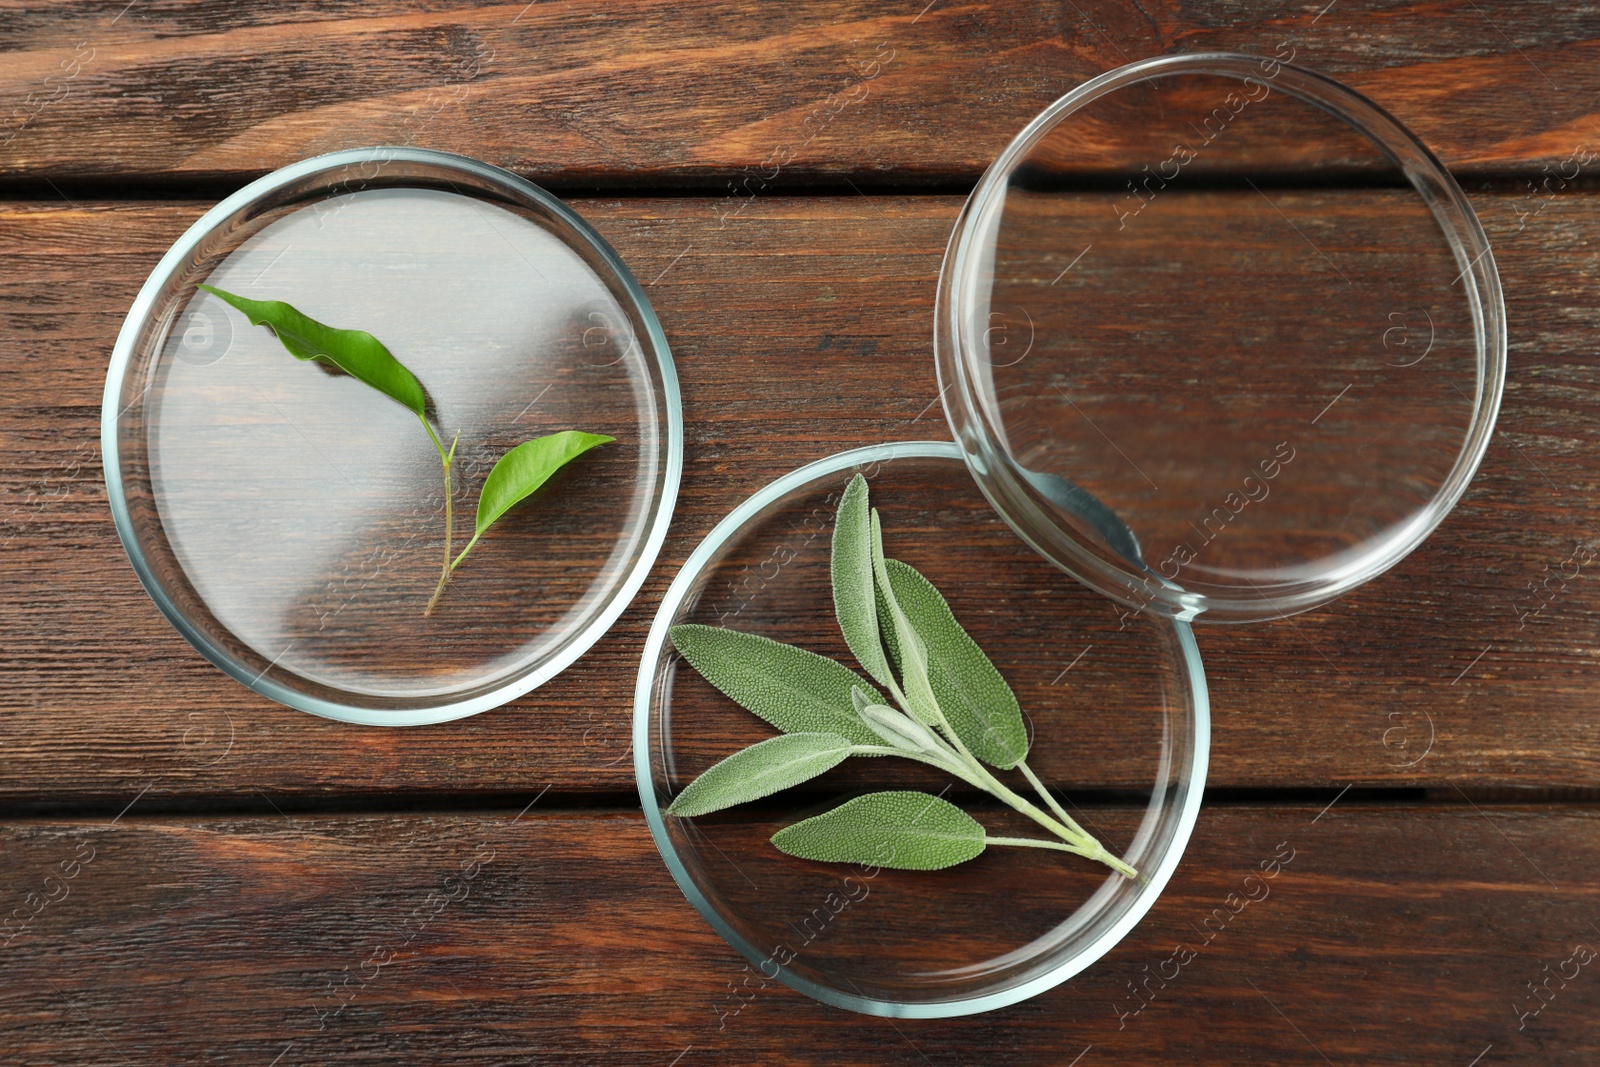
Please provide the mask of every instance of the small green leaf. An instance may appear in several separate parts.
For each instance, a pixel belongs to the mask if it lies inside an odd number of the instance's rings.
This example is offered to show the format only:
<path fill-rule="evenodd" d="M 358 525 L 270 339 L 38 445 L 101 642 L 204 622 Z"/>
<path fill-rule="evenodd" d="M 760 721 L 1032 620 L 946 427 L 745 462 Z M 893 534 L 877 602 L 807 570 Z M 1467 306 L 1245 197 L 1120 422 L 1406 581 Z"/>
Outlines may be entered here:
<path fill-rule="evenodd" d="M 868 506 L 868 490 L 865 478 L 858 472 L 847 485 L 838 508 L 831 552 L 831 578 L 836 617 L 846 643 L 864 670 L 881 684 L 893 687 L 892 677 L 880 637 L 874 588 L 871 521 Z"/>
<path fill-rule="evenodd" d="M 951 727 L 975 757 L 999 769 L 1010 769 L 1027 756 L 1029 742 L 1019 703 L 1008 684 L 974 640 L 962 628 L 937 588 L 922 574 L 906 563 L 890 559 L 884 565 L 896 598 L 926 651 L 930 688 Z M 898 646 L 890 649 L 898 666 Z"/>
<path fill-rule="evenodd" d="M 699 816 L 765 797 L 813 778 L 831 769 L 849 756 L 853 747 L 849 739 L 822 731 L 779 735 L 741 750 L 707 769 L 677 796 L 668 809 L 669 814 L 686 817 Z"/>
<path fill-rule="evenodd" d="M 867 725 L 892 747 L 911 753 L 938 753 L 942 748 L 929 729 L 892 707 L 881 704 L 873 704 L 860 689 L 856 688 L 851 691 L 856 711 Z"/>
<path fill-rule="evenodd" d="M 772 836 L 772 843 L 783 852 L 803 859 L 876 865 L 885 868 L 912 870 L 937 870 L 970 860 L 985 851 L 986 837 L 983 827 L 971 816 L 941 798 L 921 792 L 895 791 L 869 794 L 850 801 L 830 811 L 784 828 Z"/>
<path fill-rule="evenodd" d="M 852 687 L 861 687 L 876 704 L 883 698 L 852 670 L 828 658 L 754 634 L 696 624 L 674 626 L 669 633 L 677 649 L 696 670 L 724 694 L 786 734 L 822 731 L 838 734 L 857 744 L 877 745 L 880 738 L 856 715 L 851 698 Z"/>
<path fill-rule="evenodd" d="M 899 650 L 903 687 L 907 705 L 906 711 L 925 725 L 939 725 L 941 711 L 929 683 L 926 652 L 919 638 L 898 603 L 885 567 L 880 519 L 874 508 L 871 513 L 872 548 L 876 590 L 882 594 L 882 602 L 887 608 L 887 628 L 892 635 L 894 646 Z"/>
<path fill-rule="evenodd" d="M 329 363 L 398 402 L 420 416 L 426 417 L 426 396 L 418 379 L 373 336 L 363 331 L 333 328 L 310 318 L 285 302 L 252 300 L 203 284 L 197 287 L 218 297 L 242 312 L 252 324 L 269 327 L 290 354 L 301 360 L 319 360 Z"/>
<path fill-rule="evenodd" d="M 509 450 L 491 470 L 481 490 L 476 519 L 476 535 L 480 535 L 512 507 L 540 488 L 556 471 L 592 448 L 614 441 L 614 437 L 567 430 L 522 443 Z"/>

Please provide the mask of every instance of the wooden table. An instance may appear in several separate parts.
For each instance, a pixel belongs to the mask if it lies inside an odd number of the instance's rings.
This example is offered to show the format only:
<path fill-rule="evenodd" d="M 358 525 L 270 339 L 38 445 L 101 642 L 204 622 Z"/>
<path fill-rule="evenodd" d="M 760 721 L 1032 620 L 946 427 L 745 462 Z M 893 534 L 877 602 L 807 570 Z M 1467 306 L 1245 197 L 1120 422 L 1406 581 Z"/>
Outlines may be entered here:
<path fill-rule="evenodd" d="M 1593 163 L 1568 180 L 1575 151 L 1600 148 L 1600 14 L 1567 5 L 1459 0 L 962 2 L 749 4 L 442 3 L 217 4 L 198 0 L 0 5 L 0 345 L 7 381 L 1 394 L 0 869 L 12 926 L 0 954 L 0 1060 L 13 1063 L 830 1063 L 1595 1064 L 1599 1059 L 1600 850 L 1600 588 L 1591 566 L 1600 491 L 1600 360 L 1594 344 L 1600 257 Z M 741 498 L 799 462 L 881 439 L 942 436 L 928 336 L 939 256 L 965 191 L 1012 134 L 1045 104 L 1090 75 L 1144 55 L 1224 49 L 1270 53 L 1282 42 L 1392 110 L 1435 149 L 1471 193 L 1498 255 L 1510 315 L 1511 365 L 1499 431 L 1469 494 L 1429 542 L 1390 573 L 1328 608 L 1277 624 L 1201 631 L 1216 716 L 1210 789 L 1191 848 L 1170 887 L 1138 929 L 1087 973 L 1025 1004 L 974 1018 L 897 1023 L 830 1010 L 773 983 L 750 991 L 742 961 L 702 921 L 671 882 L 639 814 L 628 747 L 633 679 L 650 614 L 691 547 Z M 109 517 L 97 449 L 100 394 L 113 337 L 140 283 L 170 242 L 220 196 L 271 169 L 325 150 L 395 142 L 460 151 L 514 169 L 566 196 L 645 279 L 678 361 L 689 430 L 683 492 L 661 562 L 615 630 L 564 675 L 510 706 L 457 723 L 402 731 L 352 728 L 278 708 L 220 675 L 168 626 L 134 580 Z M 1284 841 L 1297 857 L 1272 887 L 1134 1015 L 1131 988 Z M 443 880 L 476 858 L 482 865 L 462 896 Z M 370 952 L 398 938 L 405 951 L 381 969 Z"/>

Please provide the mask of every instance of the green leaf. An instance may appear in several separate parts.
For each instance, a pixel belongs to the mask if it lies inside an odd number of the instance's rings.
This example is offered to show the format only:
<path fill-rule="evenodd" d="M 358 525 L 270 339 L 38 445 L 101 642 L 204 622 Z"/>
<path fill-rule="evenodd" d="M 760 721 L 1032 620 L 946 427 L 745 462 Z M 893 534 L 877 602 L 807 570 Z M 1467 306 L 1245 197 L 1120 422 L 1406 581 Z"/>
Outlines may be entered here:
<path fill-rule="evenodd" d="M 714 765 L 699 776 L 676 797 L 668 809 L 669 814 L 686 817 L 699 816 L 765 797 L 813 778 L 831 769 L 850 755 L 853 743 L 838 734 L 822 732 L 808 732 L 778 735 L 741 750 Z"/>
<path fill-rule="evenodd" d="M 929 729 L 892 707 L 881 704 L 873 704 L 860 689 L 856 688 L 852 692 L 855 708 L 863 721 L 891 746 L 906 752 L 936 754 L 941 752 L 942 747 Z"/>
<path fill-rule="evenodd" d="M 418 415 L 426 418 L 426 396 L 418 379 L 373 336 L 363 331 L 333 328 L 310 318 L 285 302 L 252 300 L 203 284 L 197 287 L 220 298 L 245 314 L 251 324 L 269 327 L 290 354 L 301 360 L 320 360 L 335 366 L 401 404 Z"/>
<path fill-rule="evenodd" d="M 853 671 L 836 662 L 803 649 L 757 635 L 697 624 L 682 624 L 669 630 L 676 648 L 699 673 L 730 698 L 785 733 L 825 731 L 838 734 L 857 744 L 877 745 L 880 738 L 856 715 L 851 696 L 852 687 L 861 687 L 876 704 L 883 698 Z"/>
<path fill-rule="evenodd" d="M 836 617 L 846 643 L 864 670 L 882 685 L 893 687 L 893 679 L 879 634 L 873 566 L 871 521 L 868 506 L 868 490 L 865 478 L 857 472 L 846 487 L 838 508 L 832 543 L 831 566 L 832 586 Z"/>
<path fill-rule="evenodd" d="M 885 560 L 885 569 L 897 603 L 902 608 L 926 651 L 930 688 L 951 727 L 975 757 L 992 766 L 1009 770 L 1028 755 L 1028 736 L 1019 703 L 1008 684 L 974 640 L 962 628 L 939 591 L 923 574 L 899 560 Z M 898 645 L 891 647 L 891 655 L 899 666 Z"/>
<path fill-rule="evenodd" d="M 925 725 L 939 725 L 941 710 L 930 687 L 925 649 L 899 604 L 886 571 L 882 544 L 881 523 L 877 512 L 874 508 L 871 513 L 872 548 L 876 590 L 882 594 L 882 602 L 887 609 L 888 629 L 899 652 L 902 678 L 908 713 Z"/>
<path fill-rule="evenodd" d="M 983 827 L 962 810 L 936 796 L 911 790 L 867 794 L 825 813 L 784 828 L 772 836 L 773 845 L 789 855 L 818 861 L 869 864 L 886 868 L 912 870 L 937 870 L 970 860 L 985 851 L 986 837 Z"/>
<path fill-rule="evenodd" d="M 486 479 L 481 492 L 477 511 L 475 537 L 479 536 L 511 508 L 541 487 L 560 468 L 594 447 L 614 441 L 613 437 L 568 430 L 522 443 L 509 450 L 495 465 Z"/>

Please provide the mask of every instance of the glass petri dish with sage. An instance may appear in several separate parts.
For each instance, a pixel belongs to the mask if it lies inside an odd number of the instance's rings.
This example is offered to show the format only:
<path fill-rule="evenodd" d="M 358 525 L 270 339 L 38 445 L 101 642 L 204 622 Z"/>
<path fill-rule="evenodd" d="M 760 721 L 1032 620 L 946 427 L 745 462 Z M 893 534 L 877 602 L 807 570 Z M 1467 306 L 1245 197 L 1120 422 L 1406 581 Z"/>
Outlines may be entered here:
<path fill-rule="evenodd" d="M 212 208 L 165 255 L 137 297 L 117 341 L 105 388 L 101 433 L 109 495 L 119 535 L 146 590 L 177 629 L 208 659 L 248 687 L 296 709 L 363 724 L 408 725 L 453 719 L 499 705 L 544 683 L 594 644 L 631 600 L 657 554 L 674 504 L 682 462 L 682 418 L 671 352 L 643 291 L 606 241 L 560 201 L 511 173 L 464 157 L 421 149 L 382 147 L 331 153 L 273 172 Z M 353 362 L 317 326 L 370 333 L 421 390 L 394 387 L 383 367 Z M 568 430 L 610 439 L 563 463 L 522 450 L 491 480 L 513 448 Z M 217 295 L 285 303 L 314 322 L 297 326 L 281 317 L 259 326 L 261 308 Z M 460 562 L 440 591 L 447 558 Z M 487 516 L 494 520 L 460 558 Z"/>
<path fill-rule="evenodd" d="M 1113 603 L 1062 576 L 994 514 L 951 443 L 913 442 L 877 446 L 831 456 L 774 481 L 739 506 L 696 547 L 666 595 L 648 636 L 636 693 L 634 749 L 642 805 L 657 846 L 686 897 L 765 981 L 779 981 L 828 1004 L 882 1016 L 939 1018 L 994 1009 L 1050 989 L 1101 957 L 1144 916 L 1175 870 L 1197 816 L 1210 741 L 1206 687 L 1192 632 L 1185 623 L 1153 616 L 1124 621 Z M 1019 812 L 935 767 L 905 759 L 857 755 L 790 789 L 704 815 L 685 817 L 668 810 L 707 769 L 746 747 L 781 735 L 690 666 L 674 635 L 713 626 L 793 645 L 862 673 L 840 630 L 832 588 L 832 542 L 842 493 L 859 472 L 882 519 L 883 552 L 924 574 L 1015 693 L 1025 718 L 1028 766 L 1054 798 L 1139 877 L 1131 879 L 1076 854 L 1000 844 L 999 838 L 1046 836 Z M 879 792 L 921 792 L 953 805 L 981 824 L 987 845 L 975 857 L 930 871 L 804 858 L 778 849 L 772 836 L 809 818 Z M 1020 791 L 1029 789 L 1015 770 L 996 775 Z"/>
<path fill-rule="evenodd" d="M 1292 44 L 1270 57 L 1204 53 L 1140 61 L 1093 79 L 1056 102 L 1016 136 L 974 189 L 950 240 L 940 281 L 935 339 L 946 413 L 975 477 L 997 509 L 1041 553 L 1130 612 L 1233 623 L 1272 619 L 1318 606 L 1381 574 L 1421 543 L 1462 495 L 1491 438 L 1506 369 L 1505 311 L 1493 257 L 1478 221 L 1458 185 L 1420 141 L 1378 106 L 1335 81 L 1292 65 Z"/>

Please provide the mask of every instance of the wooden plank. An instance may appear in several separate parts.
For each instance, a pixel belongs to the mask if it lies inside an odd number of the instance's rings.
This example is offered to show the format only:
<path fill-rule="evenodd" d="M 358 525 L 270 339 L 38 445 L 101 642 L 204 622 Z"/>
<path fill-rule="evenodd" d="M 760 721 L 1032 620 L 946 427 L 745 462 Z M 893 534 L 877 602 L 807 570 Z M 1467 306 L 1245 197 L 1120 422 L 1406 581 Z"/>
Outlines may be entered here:
<path fill-rule="evenodd" d="M 245 798 L 389 797 L 398 794 L 521 794 L 550 784 L 560 792 L 632 793 L 629 720 L 642 638 L 666 585 L 694 545 L 735 503 L 789 468 L 843 449 L 888 440 L 945 437 L 928 342 L 939 256 L 960 201 L 954 198 L 760 198 L 725 220 L 708 200 L 577 201 L 646 282 L 679 361 L 688 427 L 688 460 L 678 514 L 658 567 L 616 630 L 563 676 L 508 707 L 451 725 L 395 731 L 348 728 L 273 706 L 215 672 L 169 628 L 135 582 L 107 513 L 95 446 L 105 363 L 123 314 L 148 268 L 203 207 L 176 203 L 79 204 L 9 203 L 0 208 L 0 347 L 11 373 L 0 411 L 4 589 L 0 589 L 0 729 L 5 747 L 0 793 L 10 803 L 91 802 L 117 809 L 147 789 L 146 804 Z M 1211 783 L 1222 787 L 1487 784 L 1554 787 L 1592 781 L 1599 754 L 1595 652 L 1600 598 L 1583 554 L 1599 535 L 1586 517 L 1600 496 L 1592 443 L 1600 423 L 1586 295 L 1600 282 L 1589 196 L 1567 195 L 1534 214 L 1525 197 L 1484 195 L 1478 202 L 1496 246 L 1511 308 L 1512 372 L 1497 440 L 1465 501 L 1423 548 L 1379 580 L 1326 609 L 1277 624 L 1201 631 L 1215 714 Z M 1078 650 L 1017 642 L 1005 666 L 1030 707 L 1053 698 L 1052 684 Z M 1146 771 L 1108 723 L 1080 726 L 1098 761 L 1077 784 L 1141 783 Z M 983 586 L 955 594 L 962 613 L 982 612 Z M 1071 589 L 1041 570 L 1040 588 Z"/>
<path fill-rule="evenodd" d="M 7 823 L 0 832 L 14 919 L 0 991 L 0 1040 L 19 1063 L 73 1063 L 590 1062 L 633 1064 L 995 1063 L 1020 1064 L 1197 1062 L 1242 1064 L 1485 1063 L 1591 1064 L 1600 1052 L 1600 982 L 1595 981 L 1600 815 L 1592 808 L 1337 805 L 1205 809 L 1182 867 L 1146 919 L 1109 955 L 1068 983 L 1016 1007 L 955 1020 L 885 1020 L 844 1014 L 759 977 L 710 930 L 675 888 L 637 814 L 525 813 L 172 820 Z M 811 950 L 828 953 L 895 919 L 881 911 L 891 895 L 904 922 L 915 922 L 948 878 L 883 871 L 865 895 L 812 935 Z M 947 910 L 923 919 L 931 955 L 963 920 Z"/>
<path fill-rule="evenodd" d="M 556 3 L 304 4 L 225 8 L 204 2 L 25 5 L 15 0 L 0 8 L 0 176 L 44 187 L 44 180 L 237 183 L 307 155 L 378 142 L 458 150 L 563 186 L 697 184 L 740 197 L 774 183 L 971 181 L 1035 113 L 1086 78 L 1131 60 L 1163 53 L 1226 50 L 1285 56 L 1343 78 L 1413 127 L 1449 165 L 1464 173 L 1509 173 L 1564 182 L 1575 150 L 1600 148 L 1595 102 L 1600 18 L 1590 9 L 1529 2 L 1484 9 L 1468 0 L 1345 0 L 1341 3 L 1196 5 L 1178 0 L 1005 4 L 916 0 L 888 7 L 849 0 L 803 5 L 609 5 L 593 0 Z"/>

